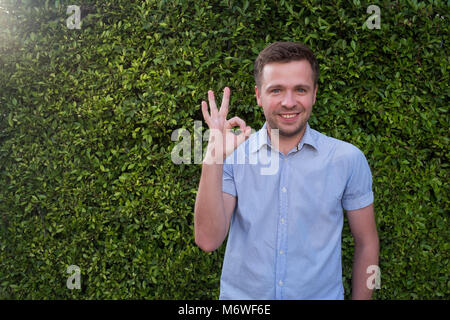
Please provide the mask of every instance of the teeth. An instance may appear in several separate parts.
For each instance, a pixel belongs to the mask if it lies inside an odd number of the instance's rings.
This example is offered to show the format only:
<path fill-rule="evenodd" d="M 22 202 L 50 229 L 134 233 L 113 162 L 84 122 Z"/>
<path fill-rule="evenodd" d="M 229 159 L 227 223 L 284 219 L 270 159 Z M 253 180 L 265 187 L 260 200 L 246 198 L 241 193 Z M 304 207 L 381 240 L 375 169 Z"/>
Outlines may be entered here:
<path fill-rule="evenodd" d="M 292 118 L 296 116 L 296 114 L 293 114 L 289 115 L 280 115 L 284 118 Z"/>

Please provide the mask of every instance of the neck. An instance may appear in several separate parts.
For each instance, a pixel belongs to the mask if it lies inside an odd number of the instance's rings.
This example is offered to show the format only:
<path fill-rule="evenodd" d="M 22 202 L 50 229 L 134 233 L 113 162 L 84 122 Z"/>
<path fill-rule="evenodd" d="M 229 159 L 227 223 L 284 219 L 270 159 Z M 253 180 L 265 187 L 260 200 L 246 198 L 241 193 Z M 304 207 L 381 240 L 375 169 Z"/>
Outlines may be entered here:
<path fill-rule="evenodd" d="M 302 129 L 299 134 L 292 136 L 287 136 L 281 135 L 279 131 L 278 132 L 278 133 L 274 131 L 273 138 L 272 135 L 271 129 L 268 123 L 267 126 L 267 130 L 272 146 L 281 152 L 285 155 L 293 148 L 299 144 L 304 135 L 306 131 L 306 123 L 305 125 Z"/>

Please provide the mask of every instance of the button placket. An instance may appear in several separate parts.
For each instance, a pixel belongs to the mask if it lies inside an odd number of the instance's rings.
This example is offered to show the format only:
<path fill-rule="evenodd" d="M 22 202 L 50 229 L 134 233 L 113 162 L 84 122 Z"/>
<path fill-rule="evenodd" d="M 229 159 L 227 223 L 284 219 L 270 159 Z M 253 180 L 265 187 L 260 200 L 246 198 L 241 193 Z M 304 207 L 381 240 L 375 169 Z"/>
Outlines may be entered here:
<path fill-rule="evenodd" d="M 280 213 L 278 226 L 277 249 L 276 254 L 277 258 L 276 269 L 276 299 L 282 299 L 283 295 L 283 290 L 285 286 L 286 260 L 287 230 L 287 224 L 288 196 L 288 191 L 286 182 L 288 178 L 288 163 L 285 161 L 283 161 L 280 178 Z"/>

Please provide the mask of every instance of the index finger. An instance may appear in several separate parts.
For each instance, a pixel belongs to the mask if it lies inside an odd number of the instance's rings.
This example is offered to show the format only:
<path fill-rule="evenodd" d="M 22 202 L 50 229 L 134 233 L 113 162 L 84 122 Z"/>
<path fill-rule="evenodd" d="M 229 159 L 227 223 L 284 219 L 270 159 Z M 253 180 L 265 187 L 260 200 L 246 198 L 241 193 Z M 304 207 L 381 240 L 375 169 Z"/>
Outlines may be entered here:
<path fill-rule="evenodd" d="M 236 116 L 226 121 L 225 128 L 227 129 L 231 129 L 239 125 L 241 132 L 245 132 L 247 126 L 246 125 L 245 121 L 240 118 Z"/>

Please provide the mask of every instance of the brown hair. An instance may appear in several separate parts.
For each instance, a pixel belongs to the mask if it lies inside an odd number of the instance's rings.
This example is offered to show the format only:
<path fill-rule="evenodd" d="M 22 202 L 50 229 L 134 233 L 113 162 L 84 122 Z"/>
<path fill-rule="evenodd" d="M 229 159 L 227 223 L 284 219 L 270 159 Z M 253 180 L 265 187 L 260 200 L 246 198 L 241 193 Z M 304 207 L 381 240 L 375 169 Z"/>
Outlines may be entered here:
<path fill-rule="evenodd" d="M 310 48 L 303 44 L 294 42 L 274 42 L 266 47 L 266 48 L 259 53 L 254 65 L 254 77 L 257 86 L 260 88 L 262 72 L 265 65 L 274 62 L 285 63 L 293 61 L 307 60 L 310 64 L 312 69 L 314 85 L 316 88 L 319 77 L 319 66 L 314 54 Z"/>

